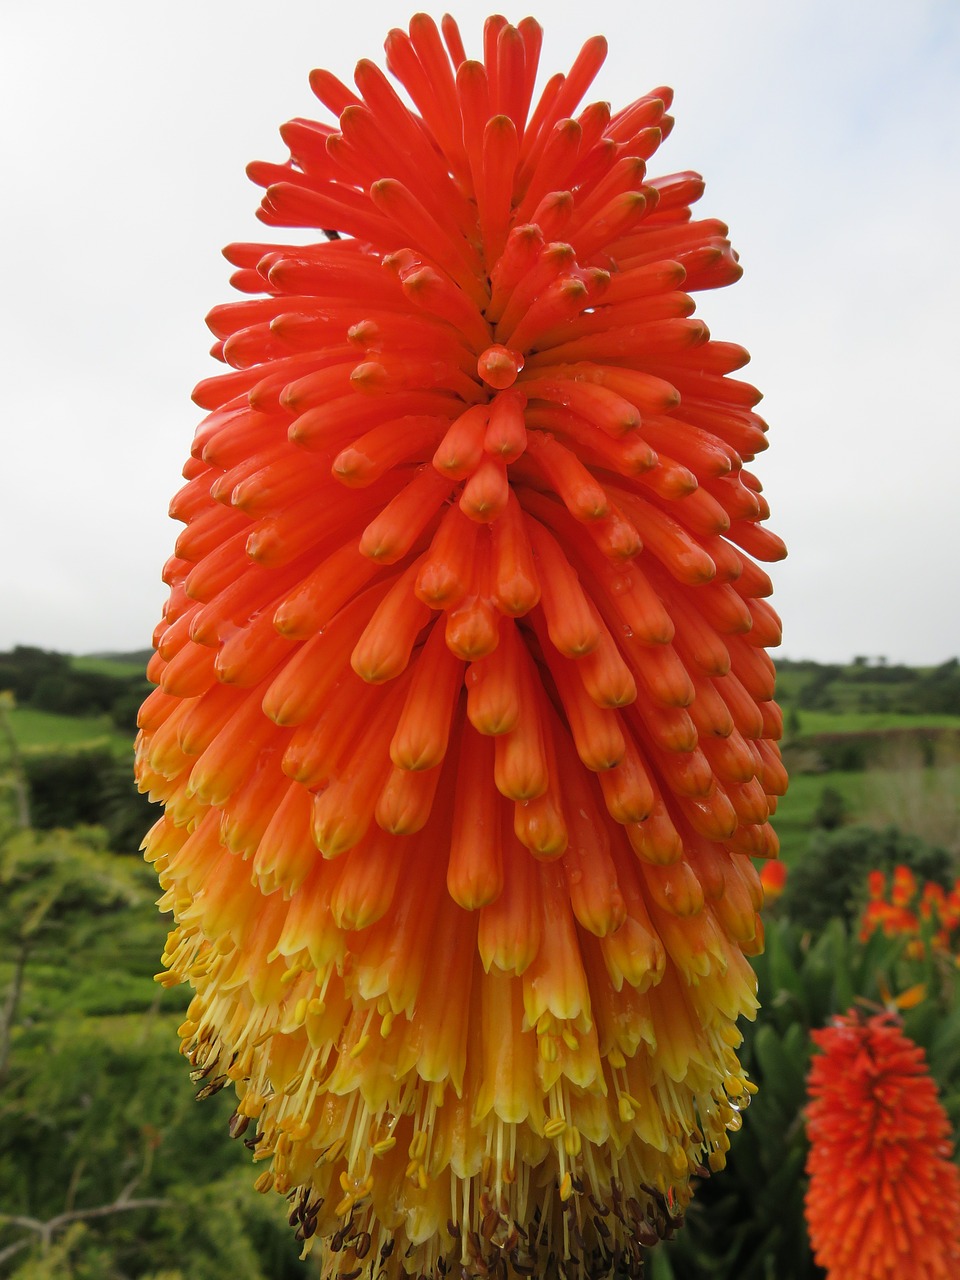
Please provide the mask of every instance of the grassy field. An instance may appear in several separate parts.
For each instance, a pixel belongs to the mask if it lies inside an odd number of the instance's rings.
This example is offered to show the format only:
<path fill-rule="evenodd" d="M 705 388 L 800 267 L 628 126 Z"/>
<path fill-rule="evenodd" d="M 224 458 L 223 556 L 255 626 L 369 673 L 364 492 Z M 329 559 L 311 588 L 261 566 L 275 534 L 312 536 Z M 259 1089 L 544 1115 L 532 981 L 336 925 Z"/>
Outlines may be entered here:
<path fill-rule="evenodd" d="M 892 712 L 802 710 L 797 712 L 791 730 L 799 721 L 799 733 L 804 736 L 823 734 L 843 734 L 873 732 L 879 733 L 907 729 L 936 728 L 952 728 L 960 730 L 960 716 L 934 713 L 913 714 Z"/>
<path fill-rule="evenodd" d="M 139 677 L 143 676 L 146 663 L 146 658 L 142 662 L 138 657 L 129 659 L 122 657 L 114 658 L 91 656 L 75 656 L 71 658 L 71 664 L 76 670 L 98 674 L 122 677 Z"/>
<path fill-rule="evenodd" d="M 852 820 L 865 819 L 867 815 L 866 773 L 829 772 L 820 774 L 796 774 L 792 776 L 787 794 L 779 800 L 773 824 L 781 843 L 781 856 L 788 866 L 795 863 L 803 856 L 825 788 L 832 788 L 843 796 L 848 815 Z"/>
<path fill-rule="evenodd" d="M 53 751 L 59 749 L 77 749 L 109 746 L 116 754 L 130 753 L 132 739 L 115 727 L 109 716 L 79 717 L 60 715 L 27 707 L 15 707 L 7 713 L 14 734 L 21 751 Z"/>
<path fill-rule="evenodd" d="M 955 760 L 924 768 L 915 761 L 905 760 L 901 767 L 873 768 L 861 772 L 837 771 L 818 773 L 793 773 L 786 796 L 780 799 L 773 823 L 781 843 L 781 855 L 788 866 L 802 858 L 816 823 L 816 815 L 826 789 L 831 789 L 843 798 L 845 822 L 880 827 L 895 825 L 905 832 L 949 849 L 960 847 L 960 762 Z"/>

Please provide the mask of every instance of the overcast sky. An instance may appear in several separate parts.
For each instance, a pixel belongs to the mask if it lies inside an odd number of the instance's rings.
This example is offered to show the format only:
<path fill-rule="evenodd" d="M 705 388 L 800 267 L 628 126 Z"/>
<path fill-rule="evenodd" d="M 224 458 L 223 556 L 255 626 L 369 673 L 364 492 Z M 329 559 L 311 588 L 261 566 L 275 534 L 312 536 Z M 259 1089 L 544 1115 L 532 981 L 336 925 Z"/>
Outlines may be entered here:
<path fill-rule="evenodd" d="M 960 654 L 958 381 L 960 377 L 960 4 L 955 0 L 559 0 L 545 0 L 534 13 L 545 27 L 544 67 L 565 71 L 584 38 L 601 31 L 612 49 L 592 95 L 621 106 L 659 83 L 675 87 L 677 127 L 651 166 L 652 173 L 694 168 L 707 178 L 701 213 L 727 220 L 746 275 L 733 289 L 699 295 L 699 311 L 716 337 L 745 344 L 754 356 L 746 375 L 764 391 L 771 446 L 755 463 L 791 557 L 774 570 L 786 657 L 843 660 L 860 653 L 921 664 Z M 169 0 L 152 6 L 120 0 L 0 0 L 0 154 L 2 158 L 0 332 L 3 352 L 0 649 L 19 643 L 81 653 L 146 647 L 166 593 L 158 575 L 179 528 L 165 514 L 200 414 L 188 399 L 195 382 L 215 371 L 203 316 L 230 295 L 221 245 L 266 234 L 253 215 L 260 193 L 243 175 L 248 160 L 286 158 L 276 127 L 295 114 L 326 118 L 306 83 L 310 68 L 325 65 L 347 81 L 359 56 L 382 58 L 382 38 L 415 10 L 397 0 Z M 450 4 L 474 56 L 488 5 Z M 531 10 L 503 10 L 514 22 Z"/>

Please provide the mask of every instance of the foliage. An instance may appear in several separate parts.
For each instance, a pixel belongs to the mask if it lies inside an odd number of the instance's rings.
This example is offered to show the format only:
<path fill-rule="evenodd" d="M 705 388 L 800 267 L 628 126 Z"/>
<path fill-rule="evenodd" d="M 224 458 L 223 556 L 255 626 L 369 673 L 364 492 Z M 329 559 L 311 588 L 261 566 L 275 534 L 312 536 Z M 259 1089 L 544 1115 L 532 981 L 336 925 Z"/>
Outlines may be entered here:
<path fill-rule="evenodd" d="M 919 683 L 916 695 L 917 708 L 922 711 L 937 711 L 960 715 L 960 663 L 956 657 L 952 659 L 924 675 Z"/>
<path fill-rule="evenodd" d="M 131 732 L 135 724 L 135 708 L 150 689 L 141 669 L 133 675 L 116 664 L 77 664 L 70 656 L 26 646 L 19 646 L 0 655 L 0 689 L 9 689 L 19 703 L 40 710 L 70 716 L 110 715 L 118 727 Z M 134 723 L 130 719 L 131 708 L 134 715 Z"/>
<path fill-rule="evenodd" d="M 132 768 L 129 758 L 119 759 L 108 749 L 80 750 L 24 754 L 23 765 L 29 788 L 31 813 L 35 827 L 43 829 L 100 823 L 107 831 L 110 847 L 118 852 L 135 853 L 156 815 L 148 800 L 138 792 L 132 777 Z"/>
<path fill-rule="evenodd" d="M 305 1274 L 278 1197 L 259 1198 L 252 1190 L 254 1175 L 243 1150 L 225 1140 L 231 1102 L 225 1093 L 197 1107 L 187 1068 L 176 1052 L 176 1026 L 182 1019 L 188 993 L 158 988 L 150 979 L 165 933 L 145 886 L 153 880 L 147 868 L 107 853 L 101 829 L 39 832 L 9 828 L 0 833 L 0 993 L 9 1050 L 0 1105 L 0 1271 L 19 1280 L 222 1280 L 292 1280 Z"/>
<path fill-rule="evenodd" d="M 813 816 L 814 826 L 829 831 L 835 830 L 843 824 L 848 813 L 847 802 L 843 792 L 832 786 L 824 786 L 818 806 Z"/>

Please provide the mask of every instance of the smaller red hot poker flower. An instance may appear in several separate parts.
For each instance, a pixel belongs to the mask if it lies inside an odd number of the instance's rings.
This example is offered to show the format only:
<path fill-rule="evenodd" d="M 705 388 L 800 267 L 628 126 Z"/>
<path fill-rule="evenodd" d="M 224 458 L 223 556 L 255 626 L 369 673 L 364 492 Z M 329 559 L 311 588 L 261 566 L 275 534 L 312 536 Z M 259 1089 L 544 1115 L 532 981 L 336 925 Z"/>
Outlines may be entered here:
<path fill-rule="evenodd" d="M 907 1038 L 893 1016 L 885 1013 L 866 1018 L 853 1011 L 812 1036 L 821 1053 L 813 1061 L 808 1082 L 811 1101 L 807 1111 L 807 1130 L 811 1146 L 807 1162 L 810 1184 L 806 1198 L 806 1219 L 816 1262 L 827 1269 L 829 1280 L 887 1280 L 908 1276 L 913 1280 L 945 1280 L 960 1273 L 960 1171 L 951 1159 L 950 1126 L 921 1049 Z"/>
<path fill-rule="evenodd" d="M 781 897 L 786 887 L 787 875 L 787 865 L 780 860 L 764 862 L 760 874 L 761 883 L 764 893 L 764 901 L 770 905 Z"/>
<path fill-rule="evenodd" d="M 879 929 L 888 937 L 900 936 L 907 939 L 907 956 L 921 959 L 926 953 L 925 932 L 933 952 L 960 958 L 960 877 L 949 892 L 936 882 L 928 881 L 920 888 L 912 871 L 902 864 L 894 869 L 889 897 L 884 872 L 873 870 L 868 877 L 868 899 L 863 914 L 860 931 L 861 941 L 865 942 Z"/>

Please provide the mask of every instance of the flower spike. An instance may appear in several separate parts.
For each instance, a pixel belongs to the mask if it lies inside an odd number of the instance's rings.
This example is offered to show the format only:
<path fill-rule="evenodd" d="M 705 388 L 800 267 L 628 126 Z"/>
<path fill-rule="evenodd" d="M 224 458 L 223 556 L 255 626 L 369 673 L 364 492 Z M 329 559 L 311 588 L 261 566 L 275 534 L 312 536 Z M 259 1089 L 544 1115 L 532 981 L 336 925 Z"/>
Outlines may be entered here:
<path fill-rule="evenodd" d="M 804 1205 L 816 1262 L 827 1269 L 829 1280 L 891 1280 L 906 1273 L 921 1280 L 946 1280 L 960 1269 L 960 1172 L 951 1157 L 950 1126 L 922 1051 L 906 1037 L 896 1017 L 884 1012 L 867 1018 L 854 1011 L 812 1036 L 821 1053 L 814 1058 L 809 1078 L 811 1102 L 806 1116 L 810 1147 L 807 1168 L 811 1180 Z"/>
<path fill-rule="evenodd" d="M 371 61 L 358 64 L 353 89 L 325 70 L 309 78 L 331 121 L 293 120 L 281 130 L 290 160 L 250 165 L 265 225 L 314 229 L 313 244 L 231 244 L 225 252 L 241 297 L 208 315 L 222 370 L 193 393 L 205 412 L 171 514 L 185 525 L 163 574 L 171 592 L 157 631 L 137 751 L 138 784 L 166 807 L 144 844 L 174 918 L 159 981 L 194 986 L 180 1046 L 204 1080 L 236 1086 L 235 1133 L 254 1121 L 259 1190 L 285 1194 L 305 1253 L 319 1241 L 327 1276 L 487 1274 L 577 1278 L 640 1273 L 643 1248 L 677 1229 L 697 1175 L 720 1168 L 750 1088 L 736 1060 L 737 1020 L 756 1011 L 754 978 L 743 957 L 761 946 L 761 883 L 750 858 L 776 855 L 768 819 L 785 787 L 768 647 L 781 635 L 761 561 L 784 555 L 749 463 L 768 443 L 755 388 L 730 376 L 748 360 L 742 348 L 712 338 L 691 296 L 740 275 L 724 223 L 690 216 L 704 186 L 696 173 L 649 177 L 648 166 L 670 129 L 670 91 L 660 87 L 620 112 L 585 98 L 606 54 L 599 36 L 534 99 L 543 33 L 534 20 L 488 19 L 478 60 L 470 59 L 455 21 L 418 15 L 386 38 L 387 67 L 407 96 Z"/>

